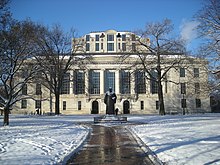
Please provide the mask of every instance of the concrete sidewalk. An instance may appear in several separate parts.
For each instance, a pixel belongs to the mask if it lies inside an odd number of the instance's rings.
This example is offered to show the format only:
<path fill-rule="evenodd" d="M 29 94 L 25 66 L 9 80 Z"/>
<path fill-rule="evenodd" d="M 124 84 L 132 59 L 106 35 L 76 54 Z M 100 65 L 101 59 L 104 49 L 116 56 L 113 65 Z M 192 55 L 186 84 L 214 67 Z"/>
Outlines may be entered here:
<path fill-rule="evenodd" d="M 112 127 L 103 126 L 97 125 L 92 125 L 92 132 L 90 137 L 85 145 L 79 153 L 75 154 L 71 158 L 67 163 L 69 165 L 125 165 L 151 165 L 153 164 L 146 153 L 142 150 L 137 142 L 128 130 L 123 127 L 118 126 Z"/>

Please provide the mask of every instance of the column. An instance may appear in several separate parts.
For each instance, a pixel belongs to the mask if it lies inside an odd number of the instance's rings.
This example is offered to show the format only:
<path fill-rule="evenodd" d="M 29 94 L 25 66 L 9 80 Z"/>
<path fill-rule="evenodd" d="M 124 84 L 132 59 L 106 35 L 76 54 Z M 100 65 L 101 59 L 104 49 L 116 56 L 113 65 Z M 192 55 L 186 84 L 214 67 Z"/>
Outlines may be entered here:
<path fill-rule="evenodd" d="M 88 95 L 89 93 L 89 71 L 90 70 L 86 69 L 85 74 L 85 94 Z"/>
<path fill-rule="evenodd" d="M 115 72 L 115 93 L 118 94 L 120 93 L 120 71 L 117 69 Z"/>
<path fill-rule="evenodd" d="M 104 75 L 105 69 L 101 69 L 100 74 L 100 95 L 104 94 L 105 93 L 104 88 Z"/>
<path fill-rule="evenodd" d="M 70 94 L 74 94 L 74 72 L 72 69 L 70 72 Z"/>
<path fill-rule="evenodd" d="M 131 95 L 135 94 L 135 71 L 133 70 L 130 71 L 131 77 L 131 81 L 130 79 L 131 83 L 130 81 L 131 85 L 131 90 L 130 88 L 131 92 Z"/>

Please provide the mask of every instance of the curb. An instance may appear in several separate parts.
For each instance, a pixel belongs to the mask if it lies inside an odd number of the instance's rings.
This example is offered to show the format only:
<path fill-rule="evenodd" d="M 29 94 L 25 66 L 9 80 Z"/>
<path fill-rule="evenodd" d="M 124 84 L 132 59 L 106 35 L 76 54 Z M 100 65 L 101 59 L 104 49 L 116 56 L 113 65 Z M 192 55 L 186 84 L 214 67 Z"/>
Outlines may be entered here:
<path fill-rule="evenodd" d="M 126 128 L 132 135 L 137 141 L 143 151 L 147 153 L 149 158 L 153 163 L 155 165 L 165 165 L 165 163 L 161 161 L 153 151 L 143 142 L 141 138 L 136 135 L 131 129 L 132 128 Z"/>

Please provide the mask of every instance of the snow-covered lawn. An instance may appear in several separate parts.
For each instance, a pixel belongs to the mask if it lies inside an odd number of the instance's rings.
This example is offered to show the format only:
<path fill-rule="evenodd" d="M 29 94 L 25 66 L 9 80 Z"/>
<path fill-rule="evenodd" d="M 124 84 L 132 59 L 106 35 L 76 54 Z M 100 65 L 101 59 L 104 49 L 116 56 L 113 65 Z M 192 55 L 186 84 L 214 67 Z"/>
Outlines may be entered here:
<path fill-rule="evenodd" d="M 21 165 L 26 164 L 55 164 L 63 160 L 68 158 L 69 154 L 77 151 L 79 147 L 88 136 L 90 129 L 88 126 L 79 123 L 88 122 L 92 124 L 94 115 L 82 115 L 60 116 L 33 116 L 11 115 L 10 118 L 10 126 L 4 127 L 0 126 L 0 165 L 8 164 L 12 165 L 17 164 Z M 153 150 L 162 161 L 168 164 L 187 164 L 199 165 L 220 164 L 220 114 L 201 114 L 197 115 L 175 116 L 161 116 L 139 115 L 128 115 L 128 124 L 121 124 L 128 128 L 139 137 Z M 147 124 L 135 125 L 130 123 L 145 123 Z M 0 125 L 2 122 L 2 116 L 0 116 Z"/>
<path fill-rule="evenodd" d="M 220 114 L 203 114 L 198 115 L 174 116 L 134 116 L 130 116 L 127 120 L 134 121 L 139 121 L 147 123 L 146 125 L 131 126 L 130 129 L 141 138 L 144 143 L 148 145 L 157 155 L 159 159 L 168 164 L 172 164 L 177 165 L 181 164 L 192 165 L 201 165 L 220 164 Z"/>
<path fill-rule="evenodd" d="M 82 125 L 76 124 L 76 122 L 93 121 L 93 116 L 19 116 L 10 116 L 10 125 L 5 127 L 0 126 L 0 165 L 9 165 L 17 164 L 21 165 L 26 164 L 26 165 L 33 164 L 55 164 L 63 159 L 73 151 L 77 149 L 82 143 L 86 138 L 89 132 L 89 128 Z M 2 124 L 2 115 L 0 121 Z"/>

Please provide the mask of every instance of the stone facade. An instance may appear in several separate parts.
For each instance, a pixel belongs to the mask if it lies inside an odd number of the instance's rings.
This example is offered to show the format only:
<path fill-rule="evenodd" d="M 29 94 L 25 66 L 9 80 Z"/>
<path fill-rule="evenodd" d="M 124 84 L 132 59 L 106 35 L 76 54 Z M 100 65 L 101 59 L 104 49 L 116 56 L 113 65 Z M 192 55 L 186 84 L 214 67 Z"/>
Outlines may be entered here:
<path fill-rule="evenodd" d="M 130 32 L 118 32 L 113 30 L 109 30 L 104 32 L 92 32 L 79 39 L 80 41 L 85 43 L 84 49 L 86 53 L 91 55 L 91 59 L 83 69 L 79 67 L 73 66 L 67 77 L 70 81 L 64 85 L 60 101 L 60 112 L 63 114 L 105 114 L 104 95 L 108 88 L 112 87 L 117 96 L 117 101 L 115 107 L 119 109 L 119 113 L 124 114 L 128 113 L 135 114 L 157 114 L 159 110 L 158 103 L 158 96 L 156 89 L 155 83 L 145 77 L 146 73 L 141 72 L 142 65 L 140 63 L 137 54 L 133 53 L 137 49 L 143 49 L 136 44 L 136 38 L 137 36 Z M 207 62 L 201 59 L 190 57 L 184 57 L 184 62 L 175 66 L 166 73 L 166 80 L 162 82 L 163 87 L 165 108 L 167 113 L 182 113 L 183 109 L 187 113 L 208 112 L 210 111 L 208 91 L 207 88 L 208 78 L 208 74 L 206 70 Z M 18 102 L 13 113 L 34 113 L 37 108 L 43 113 L 54 112 L 54 97 L 49 90 L 35 83 L 27 84 L 27 93 L 33 93 L 35 100 L 29 100 Z M 168 56 L 167 63 L 162 66 L 169 66 L 169 62 L 180 56 Z M 37 88 L 41 88 L 42 93 L 36 93 Z M 150 39 L 144 39 L 149 45 L 150 43 Z M 152 60 L 150 57 L 148 61 Z M 152 63 L 152 69 L 154 66 Z"/>

